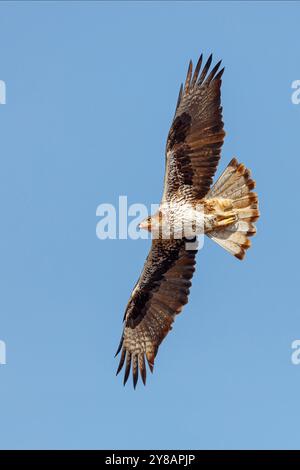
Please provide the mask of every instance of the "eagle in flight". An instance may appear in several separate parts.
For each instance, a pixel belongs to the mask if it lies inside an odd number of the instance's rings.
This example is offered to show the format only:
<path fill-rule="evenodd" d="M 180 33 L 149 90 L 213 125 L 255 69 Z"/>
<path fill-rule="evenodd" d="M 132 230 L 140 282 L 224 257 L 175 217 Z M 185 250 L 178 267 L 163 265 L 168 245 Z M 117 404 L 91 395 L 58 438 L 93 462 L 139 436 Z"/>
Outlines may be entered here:
<path fill-rule="evenodd" d="M 125 311 L 123 332 L 117 354 L 121 353 L 117 375 L 125 364 L 124 386 L 132 369 L 134 389 L 140 373 L 144 385 L 146 381 L 146 359 L 152 373 L 156 355 L 160 344 L 170 330 L 176 315 L 180 313 L 187 302 L 195 266 L 197 247 L 195 242 L 197 235 L 205 234 L 241 261 L 250 245 L 249 237 L 255 234 L 256 230 L 254 223 L 259 217 L 257 193 L 253 192 L 255 185 L 248 169 L 234 158 L 212 187 L 212 181 L 217 168 L 225 135 L 222 118 L 221 96 L 220 92 L 224 68 L 220 69 L 221 60 L 211 70 L 212 54 L 202 67 L 202 54 L 194 70 L 190 60 L 185 83 L 180 88 L 174 117 L 167 139 L 165 157 L 165 172 L 163 196 L 158 211 L 140 224 L 140 228 L 150 230 L 152 237 L 152 245 L 140 277 L 133 290 Z"/>

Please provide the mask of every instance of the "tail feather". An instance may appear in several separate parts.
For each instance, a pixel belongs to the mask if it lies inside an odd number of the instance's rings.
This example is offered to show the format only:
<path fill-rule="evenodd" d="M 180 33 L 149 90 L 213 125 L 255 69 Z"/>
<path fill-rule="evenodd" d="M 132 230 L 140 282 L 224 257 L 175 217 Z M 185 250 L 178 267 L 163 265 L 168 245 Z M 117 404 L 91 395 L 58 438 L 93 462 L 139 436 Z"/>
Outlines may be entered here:
<path fill-rule="evenodd" d="M 243 164 L 239 164 L 237 160 L 233 159 L 215 184 L 208 193 L 207 198 L 212 199 L 214 198 L 230 200 L 232 205 L 232 209 L 236 216 L 237 221 L 233 224 L 218 228 L 206 234 L 214 241 L 239 259 L 243 259 L 246 251 L 251 245 L 249 238 L 257 232 L 254 223 L 259 217 L 258 200 L 257 194 L 253 190 L 255 186 L 255 182 L 251 177 L 250 171 Z"/>
<path fill-rule="evenodd" d="M 232 200 L 232 204 L 233 208 L 238 209 L 247 208 L 245 207 L 250 207 L 253 209 L 257 209 L 258 205 L 258 197 L 256 193 L 252 192 L 252 193 L 248 191 L 248 193 L 238 199 Z"/>

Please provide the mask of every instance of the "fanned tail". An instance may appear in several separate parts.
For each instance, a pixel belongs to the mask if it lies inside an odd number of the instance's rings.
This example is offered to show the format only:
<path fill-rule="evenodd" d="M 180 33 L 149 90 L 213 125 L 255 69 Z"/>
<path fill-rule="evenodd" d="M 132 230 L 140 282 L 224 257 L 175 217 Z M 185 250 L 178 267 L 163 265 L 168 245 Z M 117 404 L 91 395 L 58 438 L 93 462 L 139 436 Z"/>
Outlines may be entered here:
<path fill-rule="evenodd" d="M 256 233 L 255 221 L 259 218 L 258 201 L 257 195 L 253 190 L 255 186 L 255 182 L 251 177 L 250 170 L 240 163 L 234 158 L 232 160 L 206 196 L 208 200 L 213 198 L 230 200 L 231 205 L 231 209 L 235 216 L 236 222 L 232 224 L 221 227 L 207 233 L 209 237 L 226 250 L 239 259 L 243 259 L 246 251 L 251 245 L 249 238 Z"/>

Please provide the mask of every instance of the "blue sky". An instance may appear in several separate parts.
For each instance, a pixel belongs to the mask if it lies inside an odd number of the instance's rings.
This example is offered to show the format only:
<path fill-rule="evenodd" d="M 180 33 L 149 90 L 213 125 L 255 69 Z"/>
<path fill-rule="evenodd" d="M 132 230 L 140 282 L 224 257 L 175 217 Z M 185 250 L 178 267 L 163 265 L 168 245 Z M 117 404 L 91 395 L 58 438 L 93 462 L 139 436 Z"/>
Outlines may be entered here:
<path fill-rule="evenodd" d="M 7 364 L 0 367 L 0 447 L 9 449 L 76 448 L 152 448 L 221 449 L 244 448 L 300 448 L 299 405 L 300 367 L 291 363 L 291 342 L 300 338 L 299 303 L 299 179 L 300 163 L 299 140 L 300 105 L 291 104 L 291 83 L 300 78 L 299 24 L 300 5 L 296 3 L 266 2 L 155 3 L 53 2 L 0 2 L 0 77 L 7 85 L 7 104 L 0 105 L 1 151 L 0 191 L 1 232 L 0 295 L 0 337 L 7 345 Z M 114 354 L 121 334 L 123 311 L 148 251 L 150 240 L 99 240 L 96 236 L 96 207 L 103 202 L 117 203 L 119 195 L 127 195 L 129 203 L 142 202 L 148 205 L 159 201 L 162 190 L 165 140 L 174 110 L 180 82 L 184 79 L 189 58 L 196 61 L 200 53 L 214 53 L 215 60 L 223 59 L 225 70 L 222 92 L 226 138 L 219 172 L 234 155 L 250 167 L 256 180 L 262 214 L 253 246 L 242 264 L 208 239 L 198 257 L 190 301 L 158 353 L 154 375 L 134 392 L 131 382 L 124 389 L 121 379 L 114 376 L 117 363 Z"/>

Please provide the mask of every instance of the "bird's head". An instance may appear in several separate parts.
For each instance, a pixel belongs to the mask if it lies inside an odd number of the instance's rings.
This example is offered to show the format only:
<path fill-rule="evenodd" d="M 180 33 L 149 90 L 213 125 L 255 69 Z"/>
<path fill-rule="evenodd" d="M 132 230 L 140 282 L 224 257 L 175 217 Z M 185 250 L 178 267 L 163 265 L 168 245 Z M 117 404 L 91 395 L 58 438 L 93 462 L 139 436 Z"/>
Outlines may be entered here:
<path fill-rule="evenodd" d="M 157 213 L 144 219 L 139 225 L 139 228 L 142 229 L 148 230 L 149 232 L 154 231 L 159 229 L 161 220 L 161 217 L 159 212 L 157 212 Z"/>

